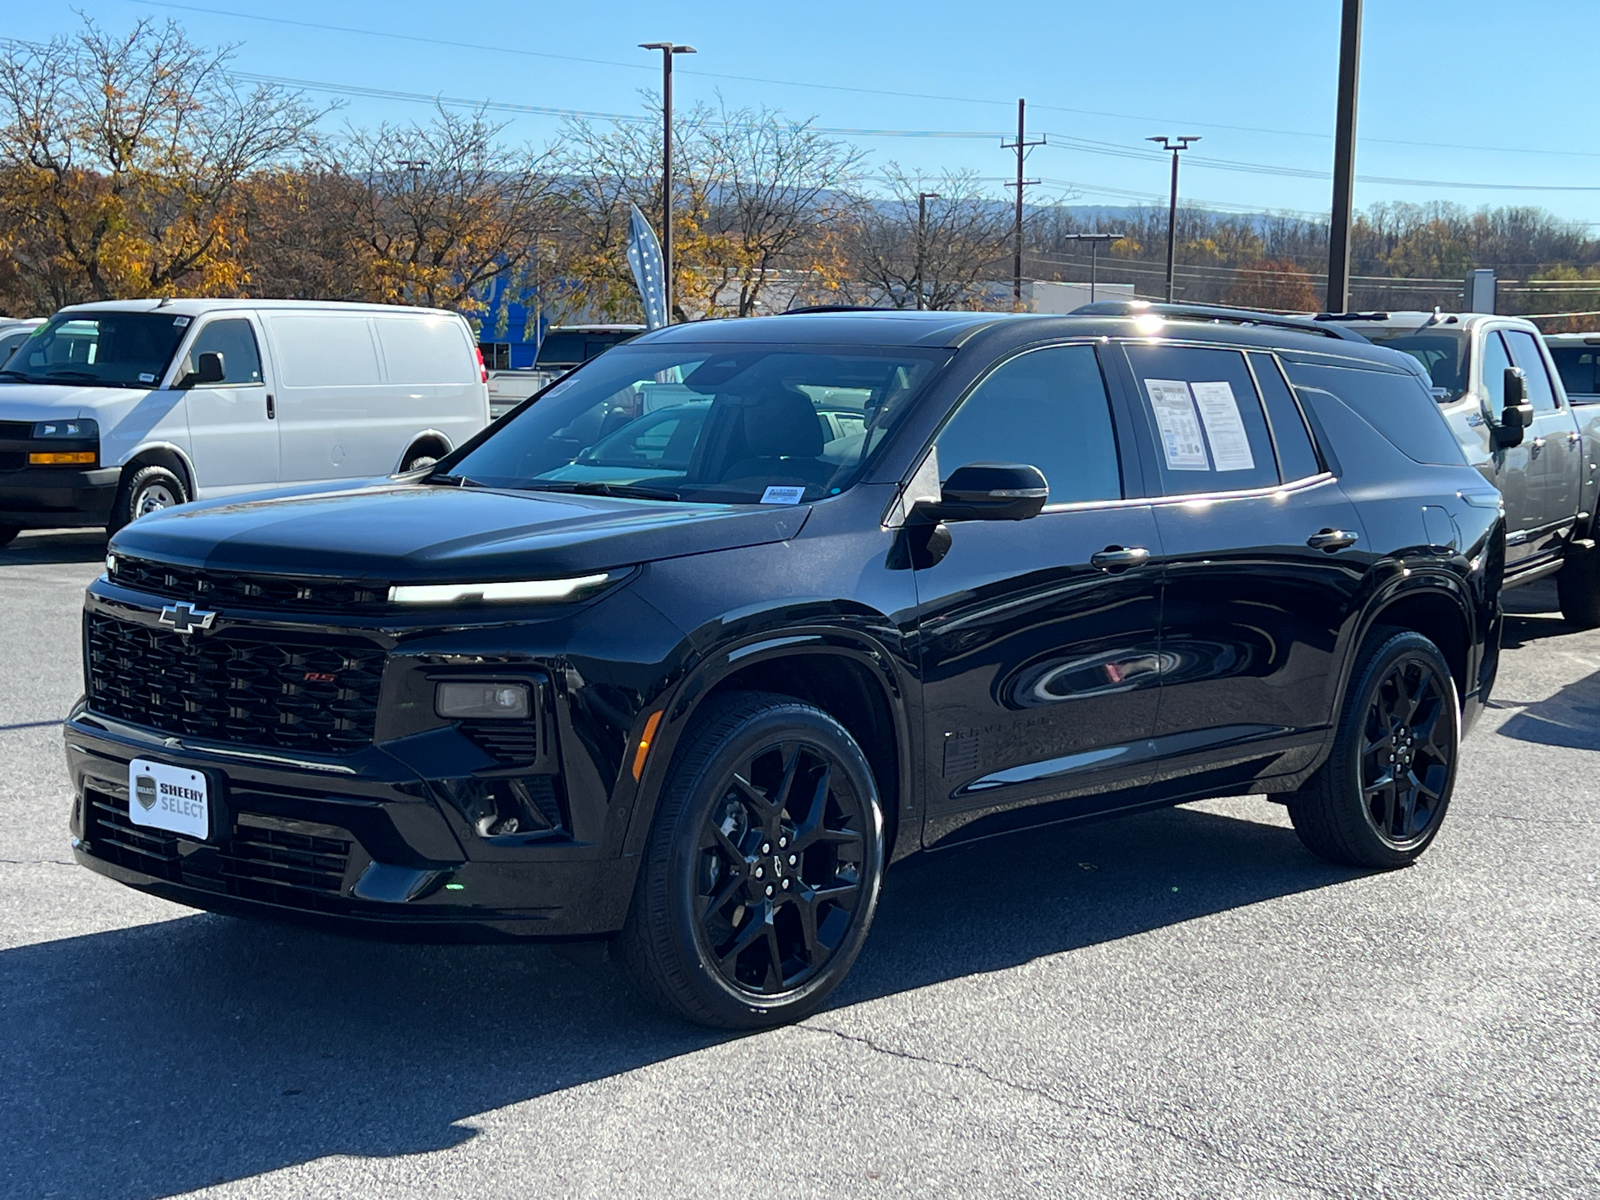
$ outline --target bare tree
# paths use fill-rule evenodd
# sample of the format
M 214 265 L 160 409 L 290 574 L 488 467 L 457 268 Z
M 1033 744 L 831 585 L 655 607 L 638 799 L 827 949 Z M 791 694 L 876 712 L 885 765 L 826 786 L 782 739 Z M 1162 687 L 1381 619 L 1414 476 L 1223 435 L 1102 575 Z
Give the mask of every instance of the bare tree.
M 37 304 L 187 291 L 222 295 L 238 290 L 242 280 L 233 244 L 239 233 L 239 194 L 246 176 L 311 146 L 320 113 L 296 94 L 269 84 L 243 90 L 225 72 L 233 48 L 208 50 L 192 44 L 177 24 L 141 20 L 124 36 L 115 38 L 86 17 L 82 31 L 40 47 L 17 45 L 0 62 L 0 214 L 4 217 L 3 238 L 19 282 Z
M 907 172 L 892 162 L 883 173 L 889 196 L 857 199 L 850 250 L 854 279 L 846 292 L 849 299 L 901 308 L 916 307 L 919 288 L 927 309 L 956 309 L 983 302 L 985 280 L 991 279 L 1006 255 L 1013 222 L 1007 206 L 985 195 L 974 171 L 946 172 L 934 179 Z M 925 203 L 926 221 L 921 220 L 919 195 L 934 193 Z

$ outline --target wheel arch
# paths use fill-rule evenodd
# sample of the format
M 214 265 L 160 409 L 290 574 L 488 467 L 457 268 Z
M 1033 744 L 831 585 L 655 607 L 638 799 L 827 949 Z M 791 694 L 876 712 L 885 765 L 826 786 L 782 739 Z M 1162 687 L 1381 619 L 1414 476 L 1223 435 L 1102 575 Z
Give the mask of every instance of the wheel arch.
M 142 445 L 127 457 L 121 468 L 119 487 L 125 484 L 139 469 L 149 466 L 160 466 L 174 472 L 186 488 L 190 501 L 197 498 L 197 476 L 187 453 L 169 441 Z
M 454 449 L 449 437 L 441 431 L 430 428 L 420 431 L 414 435 L 397 461 L 395 469 L 396 474 L 404 469 L 406 463 L 415 455 L 426 448 L 437 450 L 435 458 L 442 458 Z
M 706 703 L 729 692 L 756 691 L 786 695 L 817 707 L 839 721 L 861 747 L 880 791 L 889 849 L 893 850 L 902 817 L 914 815 L 911 728 L 906 702 L 906 683 L 890 654 L 870 638 L 838 630 L 794 630 L 725 648 L 703 659 L 662 702 L 648 709 L 662 717 L 637 788 L 637 799 L 626 839 L 625 853 L 638 854 L 648 835 L 659 799 L 687 733 Z M 629 744 L 630 765 L 649 714 L 643 712 Z
M 1396 582 L 1370 605 L 1346 656 L 1346 663 L 1339 695 L 1348 687 L 1348 675 L 1360 647 L 1374 628 L 1388 626 L 1411 630 L 1429 638 L 1444 656 L 1455 682 L 1459 699 L 1463 702 L 1473 687 L 1475 636 L 1471 602 L 1465 595 L 1461 582 L 1453 576 L 1441 573 L 1411 574 Z

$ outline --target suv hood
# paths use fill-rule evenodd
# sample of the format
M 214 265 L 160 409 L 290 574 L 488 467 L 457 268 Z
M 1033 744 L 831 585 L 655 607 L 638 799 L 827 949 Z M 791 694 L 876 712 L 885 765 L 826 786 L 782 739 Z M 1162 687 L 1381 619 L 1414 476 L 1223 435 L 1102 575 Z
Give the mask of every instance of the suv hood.
M 708 505 L 617 498 L 389 483 L 380 485 L 323 486 L 313 492 L 270 499 L 194 504 L 140 518 L 119 532 L 110 545 L 113 553 L 217 570 L 399 582 L 465 582 L 581 575 L 662 559 L 786 540 L 799 533 L 810 508 Z

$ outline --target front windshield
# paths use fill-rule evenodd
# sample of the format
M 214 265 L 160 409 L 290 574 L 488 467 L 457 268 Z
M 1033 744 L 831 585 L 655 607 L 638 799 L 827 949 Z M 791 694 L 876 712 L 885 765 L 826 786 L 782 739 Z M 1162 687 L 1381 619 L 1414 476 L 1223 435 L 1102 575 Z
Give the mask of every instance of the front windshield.
M 1446 389 L 1453 398 L 1465 393 L 1469 369 L 1468 354 L 1471 336 L 1464 330 L 1415 329 L 1371 330 L 1362 329 L 1362 333 L 1373 342 L 1408 354 L 1419 361 L 1429 373 L 1434 387 Z
M 558 384 L 450 466 L 439 478 L 474 485 L 535 490 L 578 491 L 724 503 L 801 503 L 841 492 L 854 481 L 862 465 L 908 408 L 910 399 L 950 354 L 943 350 L 773 346 L 693 346 L 678 344 L 617 347 Z
M 20 345 L 0 373 L 0 382 L 65 383 L 118 387 L 150 387 L 158 384 L 193 318 L 168 312 L 75 312 L 57 313 Z

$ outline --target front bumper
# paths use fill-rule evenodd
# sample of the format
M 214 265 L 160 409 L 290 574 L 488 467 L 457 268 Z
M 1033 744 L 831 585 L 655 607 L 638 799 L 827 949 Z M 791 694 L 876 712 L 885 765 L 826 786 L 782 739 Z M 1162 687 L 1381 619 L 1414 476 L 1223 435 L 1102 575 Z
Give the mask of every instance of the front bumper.
M 75 795 L 71 820 L 74 855 L 87 868 L 140 890 L 199 909 L 317 926 L 346 934 L 409 941 L 561 940 L 604 936 L 620 928 L 632 896 L 634 860 L 602 855 L 597 846 L 533 836 L 477 838 L 429 783 L 394 756 L 374 747 L 341 763 L 295 762 L 281 755 L 255 754 L 173 738 L 78 710 L 64 725 L 67 760 Z M 211 836 L 202 842 L 131 824 L 128 818 L 128 761 L 136 756 L 204 772 L 212 785 Z
M 108 521 L 120 480 L 120 468 L 109 467 L 86 470 L 44 466 L 0 471 L 0 524 L 32 528 L 87 527 L 103 525 Z

